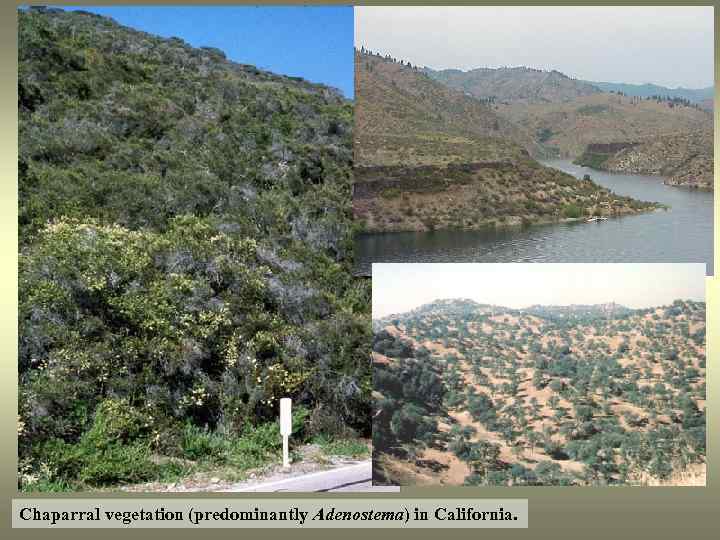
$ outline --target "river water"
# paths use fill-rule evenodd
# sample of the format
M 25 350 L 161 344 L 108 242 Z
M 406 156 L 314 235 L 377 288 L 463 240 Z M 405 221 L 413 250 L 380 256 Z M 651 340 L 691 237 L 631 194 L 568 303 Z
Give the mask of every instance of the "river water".
M 670 210 L 615 218 L 595 223 L 575 222 L 500 231 L 445 231 L 359 234 L 356 238 L 355 245 L 357 265 L 356 272 L 369 276 L 372 262 L 651 262 L 706 263 L 708 275 L 713 275 L 713 193 L 664 185 L 661 177 L 608 173 L 579 166 L 567 160 L 551 160 L 542 163 L 581 178 L 587 173 L 597 183 L 619 194 L 642 200 L 659 202 L 671 206 Z

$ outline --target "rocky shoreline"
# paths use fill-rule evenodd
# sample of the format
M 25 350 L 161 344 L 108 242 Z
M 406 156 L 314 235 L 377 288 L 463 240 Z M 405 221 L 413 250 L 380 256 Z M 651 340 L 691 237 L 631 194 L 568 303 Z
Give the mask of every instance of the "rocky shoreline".
M 696 132 L 661 136 L 638 143 L 617 143 L 613 145 L 589 145 L 584 153 L 575 162 L 595 169 L 615 173 L 665 176 L 664 184 L 668 185 L 710 191 L 714 189 L 712 134 L 706 130 Z
M 412 232 L 428 232 L 444 230 L 470 231 L 495 230 L 510 230 L 537 226 L 587 221 L 591 216 L 585 216 L 578 218 L 562 218 L 529 220 L 524 216 L 508 216 L 504 221 L 494 220 L 489 220 L 462 227 L 440 227 L 430 228 L 421 222 L 405 223 L 394 223 L 382 228 L 364 225 L 358 232 L 369 234 Z M 621 208 L 615 212 L 600 215 L 605 218 L 621 217 L 656 211 L 664 209 L 661 204 L 643 209 Z

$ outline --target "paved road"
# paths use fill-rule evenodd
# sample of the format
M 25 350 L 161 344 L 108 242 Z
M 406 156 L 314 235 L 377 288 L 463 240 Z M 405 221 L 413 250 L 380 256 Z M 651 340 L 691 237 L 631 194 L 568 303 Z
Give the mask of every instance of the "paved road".
M 314 473 L 271 480 L 272 481 L 252 484 L 237 484 L 225 490 L 229 492 L 333 492 L 356 491 L 399 491 L 398 488 L 381 486 L 373 487 L 371 482 L 372 474 L 372 462 L 368 460 L 351 465 Z

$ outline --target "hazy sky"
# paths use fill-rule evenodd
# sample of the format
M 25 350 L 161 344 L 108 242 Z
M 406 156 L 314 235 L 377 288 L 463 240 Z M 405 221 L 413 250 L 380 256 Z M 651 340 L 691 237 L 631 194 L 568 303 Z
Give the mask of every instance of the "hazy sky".
M 436 69 L 457 68 L 466 70 L 478 67 L 526 66 L 544 69 L 556 69 L 570 76 L 586 80 L 633 83 L 655 83 L 663 86 L 696 88 L 714 85 L 713 7 L 709 6 L 679 7 L 602 7 L 596 6 L 574 7 L 483 6 L 477 7 L 357 7 L 355 11 L 355 44 Z
M 677 299 L 705 300 L 705 264 L 525 264 L 374 264 L 372 271 L 372 314 L 374 318 L 405 312 L 433 300 L 449 298 L 468 298 L 481 303 L 521 308 L 536 304 L 552 305 L 591 304 L 614 302 L 633 308 L 665 305 Z

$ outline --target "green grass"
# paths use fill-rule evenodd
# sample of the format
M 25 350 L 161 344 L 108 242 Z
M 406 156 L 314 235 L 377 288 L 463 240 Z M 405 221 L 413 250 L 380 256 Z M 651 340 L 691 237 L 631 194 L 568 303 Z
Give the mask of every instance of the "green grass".
M 583 166 L 589 167 L 595 169 L 602 170 L 610 157 L 610 154 L 592 153 L 587 151 L 576 159 L 573 163 Z
M 594 105 L 585 105 L 577 109 L 577 113 L 580 115 L 590 115 L 601 114 L 610 110 L 609 106 L 604 104 L 598 104 Z
M 567 218 L 580 218 L 583 214 L 583 209 L 573 204 L 568 204 L 563 207 L 562 211 L 562 215 Z
M 146 438 L 137 432 L 131 440 L 122 440 L 122 436 L 133 432 L 135 423 L 125 404 L 112 402 L 110 406 L 103 407 L 103 414 L 96 415 L 94 425 L 77 444 L 70 444 L 56 439 L 47 443 L 44 453 L 47 465 L 44 471 L 33 480 L 26 477 L 20 484 L 21 491 L 63 492 L 92 489 L 143 482 L 174 482 L 198 472 L 223 472 L 215 475 L 235 479 L 241 478 L 245 471 L 258 468 L 278 460 L 281 450 L 281 440 L 278 422 L 273 422 L 247 427 L 242 433 L 234 435 L 199 427 L 189 422 L 185 424 L 178 442 L 177 454 L 171 457 L 154 454 Z M 305 422 L 308 416 L 308 410 L 300 406 L 295 409 L 293 416 L 294 443 L 305 442 Z M 107 416 L 111 412 L 118 416 Z
M 321 436 L 314 438 L 313 442 L 319 445 L 323 452 L 328 456 L 338 456 L 356 458 L 364 457 L 369 455 L 369 448 L 363 441 L 355 439 L 332 439 Z
M 198 461 L 205 464 L 224 465 L 229 465 L 237 469 L 244 470 L 259 467 L 278 455 L 281 449 L 281 439 L 277 423 L 268 423 L 257 427 L 250 428 L 239 436 L 234 437 L 206 430 L 190 424 L 186 426 L 182 442 L 183 455 L 189 459 Z
M 381 192 L 381 196 L 385 198 L 390 199 L 398 198 L 401 194 L 400 190 L 396 188 L 390 188 L 386 189 Z

